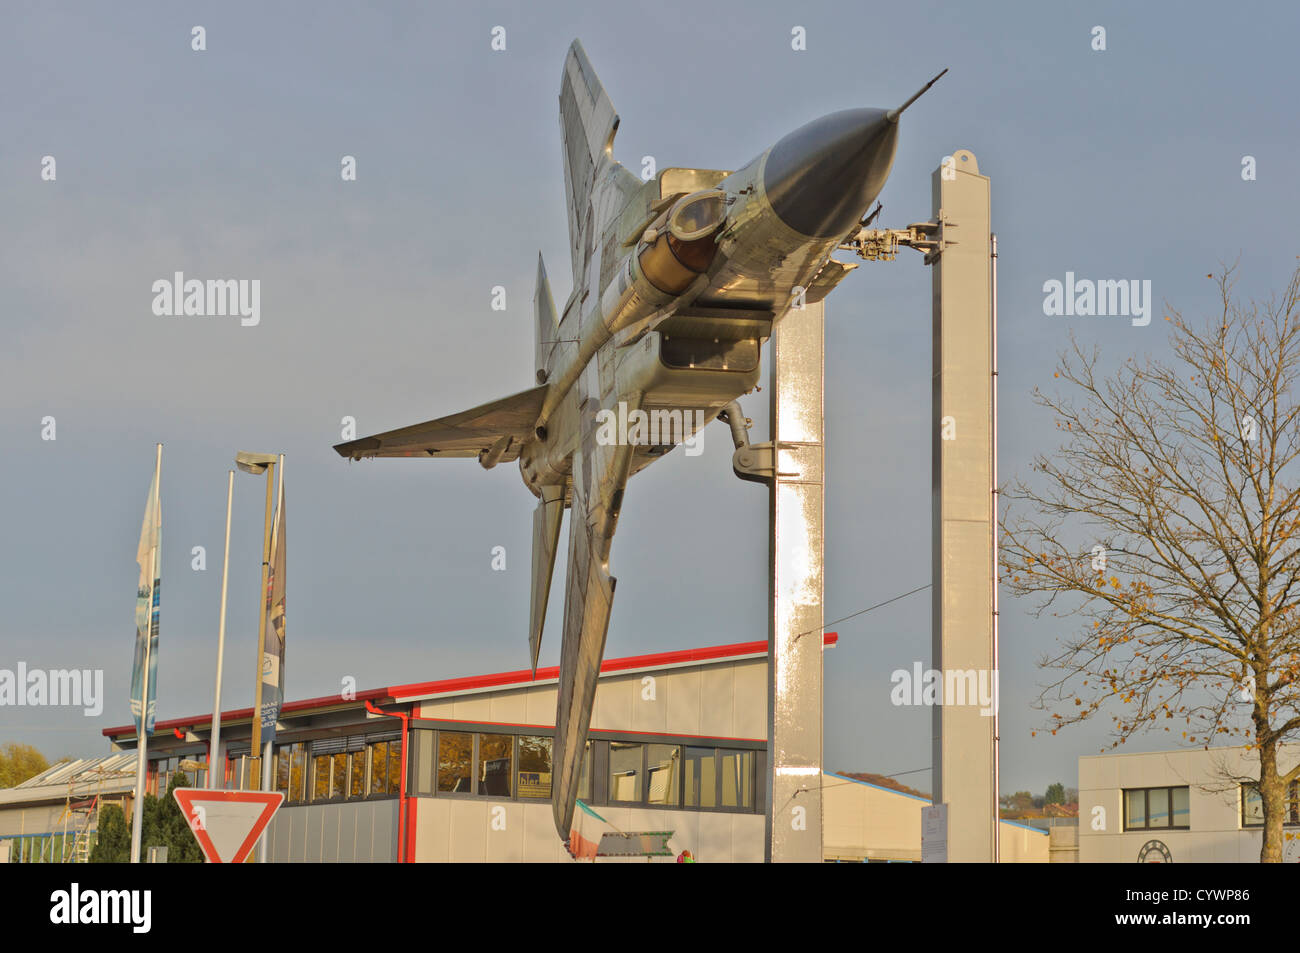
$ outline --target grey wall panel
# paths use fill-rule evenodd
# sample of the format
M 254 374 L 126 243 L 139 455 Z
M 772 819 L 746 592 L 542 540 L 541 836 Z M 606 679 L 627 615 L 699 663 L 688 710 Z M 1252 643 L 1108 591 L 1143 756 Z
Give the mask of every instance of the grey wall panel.
M 398 820 L 397 800 L 373 801 L 370 860 L 377 862 L 395 862 L 397 858 Z
M 367 809 L 369 805 L 363 802 L 339 805 L 338 861 L 343 862 L 353 862 L 357 860 L 359 817 L 363 813 L 368 814 Z
M 306 818 L 304 844 L 305 848 L 303 858 L 304 862 L 320 862 L 323 824 L 323 805 L 303 808 Z
M 329 804 L 322 809 L 322 822 L 323 826 L 322 835 L 321 860 L 326 863 L 334 863 L 339 861 L 339 831 L 340 821 L 343 805 Z

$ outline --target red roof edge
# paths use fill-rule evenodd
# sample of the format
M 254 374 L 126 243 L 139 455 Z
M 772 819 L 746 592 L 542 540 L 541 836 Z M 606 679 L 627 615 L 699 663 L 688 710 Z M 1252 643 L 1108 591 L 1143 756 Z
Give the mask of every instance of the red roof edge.
M 288 713 L 325 707 L 345 701 L 363 702 L 389 698 L 397 700 L 417 695 L 425 695 L 526 684 L 559 678 L 558 665 L 538 669 L 535 677 L 529 669 L 408 684 L 357 692 L 353 699 L 343 699 L 337 695 L 326 696 L 286 703 L 281 710 Z M 601 666 L 601 675 L 624 671 L 719 660 L 767 653 L 767 640 L 681 650 L 604 660 Z M 211 714 L 156 722 L 154 732 L 211 725 Z M 253 709 L 246 708 L 222 713 L 222 722 L 252 718 Z M 104 729 L 102 735 L 110 737 L 135 733 L 134 724 Z M 832 646 L 838 643 L 838 633 L 826 631 L 823 638 L 823 646 Z

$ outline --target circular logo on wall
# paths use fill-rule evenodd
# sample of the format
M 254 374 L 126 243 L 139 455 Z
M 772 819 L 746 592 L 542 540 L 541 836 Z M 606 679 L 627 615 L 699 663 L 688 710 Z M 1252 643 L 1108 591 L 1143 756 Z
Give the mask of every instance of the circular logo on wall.
M 1143 845 L 1139 852 L 1137 859 L 1138 863 L 1172 863 L 1172 856 L 1168 847 L 1159 840 L 1150 840 Z

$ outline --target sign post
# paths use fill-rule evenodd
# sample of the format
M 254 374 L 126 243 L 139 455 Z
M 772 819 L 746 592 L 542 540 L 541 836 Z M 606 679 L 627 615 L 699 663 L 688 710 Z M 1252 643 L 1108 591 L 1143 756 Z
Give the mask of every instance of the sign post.
M 213 789 L 174 788 L 173 795 L 196 838 L 208 863 L 242 863 L 247 859 L 285 799 L 282 792 L 236 791 Z

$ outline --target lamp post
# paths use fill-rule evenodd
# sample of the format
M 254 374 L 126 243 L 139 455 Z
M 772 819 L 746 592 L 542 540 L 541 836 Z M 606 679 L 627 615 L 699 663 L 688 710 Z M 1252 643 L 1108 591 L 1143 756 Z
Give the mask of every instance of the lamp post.
M 227 591 L 234 470 L 228 472 L 228 490 L 220 609 L 213 718 L 209 749 L 208 787 L 225 789 L 225 760 L 221 753 L 220 743 L 221 725 L 221 688 L 227 608 Z

